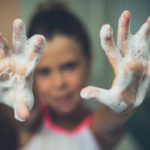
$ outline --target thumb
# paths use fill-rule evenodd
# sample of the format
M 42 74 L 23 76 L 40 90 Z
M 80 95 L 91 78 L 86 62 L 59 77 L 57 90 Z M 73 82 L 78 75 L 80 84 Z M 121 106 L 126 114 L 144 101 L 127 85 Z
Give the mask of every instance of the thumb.
M 80 94 L 83 99 L 87 99 L 96 100 L 106 105 L 117 112 L 121 112 L 125 110 L 127 107 L 126 103 L 125 102 L 120 100 L 120 96 L 119 98 L 117 91 L 116 93 L 115 89 L 111 89 L 107 90 L 104 89 L 91 86 L 89 86 L 87 87 L 83 89 L 82 89 Z
M 107 103 L 105 102 L 108 94 L 108 90 L 103 89 L 92 86 L 88 86 L 88 87 L 82 89 L 80 93 L 81 97 L 84 99 L 88 99 L 95 100 L 99 101 L 103 103 Z

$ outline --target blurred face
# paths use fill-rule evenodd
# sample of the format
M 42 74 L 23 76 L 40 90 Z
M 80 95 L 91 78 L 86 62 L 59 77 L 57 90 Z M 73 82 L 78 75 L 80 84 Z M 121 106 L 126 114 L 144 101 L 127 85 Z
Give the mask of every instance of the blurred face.
M 87 59 L 82 53 L 82 51 L 80 45 L 74 40 L 66 36 L 56 35 L 52 40 L 48 41 L 47 40 L 47 45 L 43 55 L 38 66 L 37 67 L 35 76 L 35 80 L 38 92 L 39 92 L 40 99 L 46 101 L 46 102 L 51 109 L 58 113 L 65 114 L 69 113 L 73 111 L 77 108 L 81 101 L 80 95 L 80 91 L 86 84 L 88 77 L 88 69 L 89 65 Z

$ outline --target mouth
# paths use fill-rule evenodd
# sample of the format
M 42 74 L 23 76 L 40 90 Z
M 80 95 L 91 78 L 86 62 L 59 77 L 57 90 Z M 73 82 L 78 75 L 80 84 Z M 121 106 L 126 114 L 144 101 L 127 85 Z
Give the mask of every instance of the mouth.
M 69 104 L 72 98 L 72 94 L 67 94 L 67 95 L 56 97 L 55 96 L 54 101 L 58 104 L 62 106 Z

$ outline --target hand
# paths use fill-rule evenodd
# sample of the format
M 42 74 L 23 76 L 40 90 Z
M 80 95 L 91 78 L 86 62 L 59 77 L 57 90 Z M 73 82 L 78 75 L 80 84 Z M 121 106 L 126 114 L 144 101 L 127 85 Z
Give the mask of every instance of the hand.
M 117 112 L 123 112 L 134 108 L 140 105 L 143 101 L 149 84 L 150 78 L 150 64 L 149 47 L 149 43 L 148 38 L 150 30 L 150 16 L 135 35 L 131 35 L 129 29 L 130 15 L 130 11 L 124 11 L 121 16 L 119 20 L 117 46 L 115 46 L 114 41 L 112 35 L 112 28 L 107 24 L 103 26 L 100 32 L 101 42 L 102 48 L 104 49 L 109 61 L 113 68 L 115 77 L 111 88 L 107 90 L 90 86 L 82 90 L 81 93 L 82 98 L 89 99 L 93 99 L 98 100 Z
M 34 70 L 42 54 L 45 44 L 45 39 L 44 37 L 40 35 L 36 35 L 32 36 L 29 40 L 27 40 L 25 26 L 22 20 L 20 19 L 16 19 L 13 24 L 13 33 L 12 50 L 9 50 L 7 44 L 6 39 L 0 33 L 0 94 L 1 96 L 0 103 L 3 103 L 13 108 L 15 113 L 15 118 L 21 121 L 26 120 L 29 116 L 29 111 L 32 107 L 34 102 L 34 99 L 32 91 L 32 83 Z

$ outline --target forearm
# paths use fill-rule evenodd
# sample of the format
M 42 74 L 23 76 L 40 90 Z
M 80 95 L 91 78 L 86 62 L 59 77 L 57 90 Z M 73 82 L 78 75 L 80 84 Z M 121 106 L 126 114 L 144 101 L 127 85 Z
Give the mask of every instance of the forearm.
M 122 136 L 124 132 L 125 124 L 129 117 L 133 114 L 134 110 L 133 109 L 125 112 L 119 113 L 117 113 L 105 105 L 101 103 L 96 113 L 96 117 L 95 121 L 92 125 L 91 128 L 99 142 L 101 147 L 105 150 L 109 150 L 113 149 L 116 144 L 118 143 Z
M 96 116 L 96 120 L 98 123 L 97 122 L 99 130 L 106 131 L 111 131 L 117 129 L 119 127 L 123 126 L 130 116 L 133 114 L 134 110 L 134 109 L 119 113 L 116 112 L 107 106 L 103 104 L 100 104 L 100 105 L 96 113 L 97 113 Z

